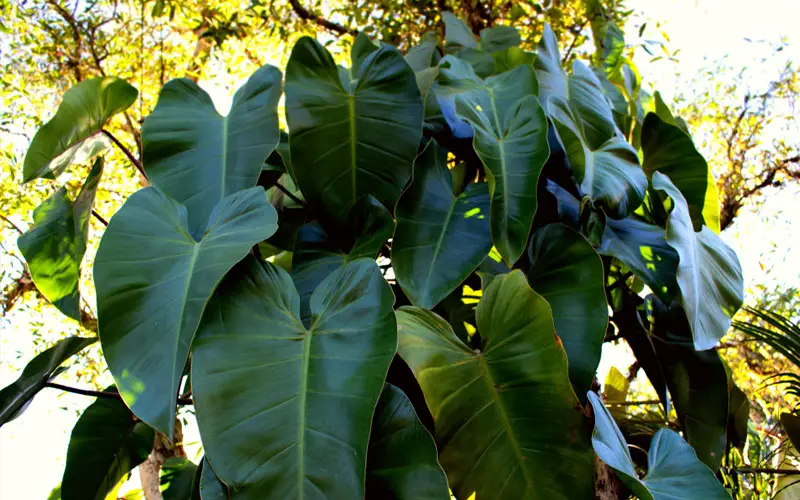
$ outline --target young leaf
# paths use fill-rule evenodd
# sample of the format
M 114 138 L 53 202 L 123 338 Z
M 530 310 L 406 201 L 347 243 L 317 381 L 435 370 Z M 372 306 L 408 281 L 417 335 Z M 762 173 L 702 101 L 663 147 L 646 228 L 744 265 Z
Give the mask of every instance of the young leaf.
M 290 132 L 290 147 L 294 176 L 307 201 L 319 210 L 319 214 L 338 226 L 347 226 L 350 209 L 364 196 L 371 194 L 387 207 L 392 208 L 411 175 L 411 169 L 422 132 L 423 104 L 414 73 L 397 49 L 385 45 L 368 55 L 358 68 L 355 60 L 349 73 L 345 72 L 341 75 L 329 52 L 312 38 L 304 37 L 295 44 L 286 71 L 286 111 Z
M 286 271 L 249 257 L 230 273 L 209 304 L 194 345 L 192 369 L 193 395 L 207 459 L 220 479 L 230 486 L 231 494 L 243 499 L 284 498 L 363 498 L 367 449 L 372 415 L 397 345 L 392 292 L 373 259 L 359 259 L 341 266 L 321 283 L 311 297 L 312 322 L 310 328 L 303 327 L 300 316 L 300 298 Z
M 194 81 L 184 78 L 171 80 L 163 87 L 155 109 L 145 120 L 142 130 L 143 164 L 151 183 L 177 202 L 186 205 L 189 225 L 193 236 L 201 232 L 212 210 L 223 198 L 244 189 L 255 186 L 265 160 L 278 144 L 280 136 L 276 106 L 281 93 L 281 73 L 276 67 L 265 65 L 256 71 L 236 93 L 229 114 L 224 117 L 219 115 L 210 97 Z
M 709 227 L 703 227 L 699 233 L 694 231 L 688 205 L 684 197 L 666 175 L 657 171 L 652 174 L 651 180 L 654 189 L 662 191 L 669 196 L 673 204 L 667 225 L 667 241 L 678 253 L 677 281 L 681 292 L 681 301 L 687 315 L 696 350 L 712 349 L 730 326 L 732 317 L 743 303 L 743 280 L 741 267 L 734 251 L 729 247 Z
M 485 258 L 492 246 L 489 221 L 489 196 L 486 184 L 470 184 L 464 192 L 457 197 L 453 195 L 451 174 L 446 165 L 446 151 L 432 140 L 416 161 L 414 179 L 399 201 L 397 207 L 397 226 L 392 245 L 392 262 L 398 282 L 413 304 L 424 308 L 431 309 L 459 286 Z
M 103 159 L 97 158 L 80 192 L 74 202 L 68 198 L 66 188 L 62 187 L 34 210 L 34 222 L 30 229 L 18 238 L 18 246 L 26 261 L 37 289 L 64 314 L 80 322 L 80 299 L 78 285 L 80 280 L 81 264 L 86 249 L 89 221 L 94 200 L 103 169 Z
M 535 95 L 537 87 L 533 72 L 529 66 L 520 66 L 511 71 L 481 80 L 470 66 L 459 59 L 449 56 L 443 59 L 440 71 L 443 78 L 440 94 L 454 99 L 456 114 L 474 128 L 473 147 L 485 166 L 491 199 L 491 231 L 494 244 L 508 264 L 516 262 L 524 250 L 538 204 L 536 195 L 539 176 L 550 153 L 547 138 L 547 119 Z
M 602 402 L 594 392 L 589 391 L 587 395 L 595 412 L 595 426 L 592 438 L 593 447 L 600 459 L 615 470 L 622 481 L 640 500 L 674 500 L 688 498 L 715 500 L 729 500 L 730 496 L 708 467 L 698 460 L 692 448 L 674 431 L 667 429 L 657 431 L 651 442 L 648 454 L 648 470 L 645 478 L 639 479 L 629 452 L 627 443 L 619 428 Z
M 68 359 L 96 341 L 96 338 L 69 337 L 60 341 L 55 345 L 36 356 L 27 365 L 18 379 L 14 382 L 0 391 L 0 427 L 19 416 L 26 406 L 48 381 L 58 374 L 60 365 Z
M 256 187 L 226 197 L 216 206 L 209 219 L 202 238 L 198 241 L 191 236 L 185 207 L 172 200 L 156 188 L 146 188 L 133 194 L 111 220 L 100 244 L 95 262 L 94 275 L 97 292 L 99 331 L 105 357 L 123 398 L 137 416 L 164 434 L 171 435 L 174 423 L 178 385 L 187 360 L 191 343 L 207 301 L 227 271 L 243 258 L 252 246 L 270 236 L 277 229 L 277 217 L 262 188 Z
M 545 298 L 552 309 L 556 332 L 561 340 L 567 355 L 570 378 L 579 393 L 589 389 L 596 374 L 608 321 L 608 310 L 603 283 L 605 276 L 602 261 L 589 242 L 577 232 L 561 224 L 551 224 L 535 231 L 529 249 L 531 266 L 527 276 L 531 287 Z
M 105 141 L 97 136 L 106 122 L 114 115 L 127 109 L 137 99 L 138 91 L 125 81 L 115 77 L 90 78 L 77 84 L 64 93 L 61 103 L 54 117 L 38 130 L 32 141 L 25 158 L 23 170 L 23 182 L 27 182 L 35 178 L 55 178 L 74 161 L 85 161 L 100 152 L 105 146 Z
M 474 351 L 457 338 L 450 325 L 434 313 L 419 308 L 403 307 L 397 312 L 400 337 L 398 352 L 411 368 L 419 381 L 434 419 L 441 462 L 448 476 L 450 486 L 457 498 L 467 498 L 474 493 L 476 498 L 513 499 L 553 498 L 558 499 L 586 498 L 592 491 L 592 459 L 587 424 L 568 377 L 566 355 L 554 331 L 552 314 L 546 301 L 529 287 L 522 272 L 517 270 L 493 279 L 478 306 L 476 318 L 483 347 Z
M 719 210 L 720 205 L 716 185 L 711 171 L 702 155 L 697 151 L 690 137 L 676 126 L 667 123 L 653 113 L 648 113 L 644 121 L 641 137 L 643 156 L 642 168 L 647 175 L 651 176 L 653 172 L 658 171 L 668 176 L 686 199 L 695 231 L 700 231 L 704 225 L 716 233 L 720 233 Z
M 390 500 L 446 500 L 450 498 L 446 476 L 438 462 L 436 446 L 432 437 L 420 422 L 408 397 L 398 388 L 390 384 L 386 384 L 380 397 L 373 419 L 367 462 L 366 498 Z
M 143 422 L 139 422 L 120 399 L 99 398 L 86 409 L 73 428 L 67 452 L 66 467 L 63 475 L 61 496 L 62 500 L 104 500 L 107 495 L 128 472 L 148 458 L 153 446 L 156 432 Z M 105 391 L 115 390 L 111 387 Z

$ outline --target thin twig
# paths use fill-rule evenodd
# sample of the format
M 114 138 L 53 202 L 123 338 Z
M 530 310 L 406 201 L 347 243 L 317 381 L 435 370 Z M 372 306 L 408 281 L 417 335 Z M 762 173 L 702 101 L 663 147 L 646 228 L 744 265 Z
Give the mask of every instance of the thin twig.
M 330 31 L 340 35 L 349 34 L 355 35 L 358 34 L 358 30 L 347 28 L 347 27 L 324 18 L 321 16 L 313 13 L 302 5 L 298 0 L 289 0 L 289 3 L 295 13 L 302 19 L 313 22 L 318 25 Z
M 5 216 L 1 214 L 0 213 L 0 218 L 4 221 L 14 229 L 20 234 L 23 234 L 24 232 L 19 226 Z
M 135 158 L 131 152 L 130 152 L 112 133 L 105 129 L 100 130 L 123 152 L 134 165 L 143 177 L 147 179 L 146 173 L 143 169 L 141 162 Z
M 93 209 L 92 210 L 92 215 L 102 224 L 107 227 L 108 225 L 108 221 L 106 220 Z
M 89 390 L 73 387 L 51 382 L 46 382 L 45 387 L 57 389 L 75 394 L 86 396 L 109 399 L 121 399 L 121 396 L 115 392 L 109 392 Z M 192 405 L 193 403 L 192 399 L 186 398 L 177 398 L 177 404 L 182 405 Z
M 650 405 L 661 404 L 661 400 L 655 399 L 653 400 L 627 401 L 623 402 L 606 402 L 606 406 L 635 406 Z
M 771 474 L 794 475 L 800 475 L 800 469 L 792 469 L 770 468 L 729 468 L 729 471 L 733 472 L 746 473 L 756 473 Z
M 280 183 L 276 182 L 275 187 L 297 204 L 305 207 L 306 203 L 302 200 L 297 197 L 284 187 Z

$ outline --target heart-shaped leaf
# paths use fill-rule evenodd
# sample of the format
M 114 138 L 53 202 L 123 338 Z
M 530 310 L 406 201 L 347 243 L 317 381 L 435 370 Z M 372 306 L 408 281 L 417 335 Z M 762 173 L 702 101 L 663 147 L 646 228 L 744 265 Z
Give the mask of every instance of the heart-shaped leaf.
M 27 182 L 35 178 L 55 178 L 73 162 L 86 161 L 104 149 L 106 143 L 104 138 L 98 136 L 104 124 L 114 115 L 127 109 L 137 98 L 139 92 L 125 81 L 115 77 L 105 77 L 88 79 L 80 82 L 65 92 L 54 117 L 37 131 L 26 154 L 23 170 L 23 182 Z
M 530 66 L 520 66 L 508 72 L 481 80 L 470 66 L 459 59 L 447 56 L 439 67 L 443 79 L 440 95 L 448 95 L 454 100 L 456 114 L 474 128 L 473 147 L 485 166 L 491 199 L 491 233 L 495 245 L 507 263 L 512 264 L 518 259 L 524 250 L 538 204 L 536 195 L 539 176 L 550 153 L 547 138 L 547 119 L 535 95 L 537 88 L 535 76 Z
M 143 422 L 139 422 L 120 399 L 97 398 L 83 413 L 73 428 L 67 452 L 66 464 L 62 482 L 61 500 L 104 500 L 107 495 L 128 472 L 147 459 L 154 446 L 155 431 Z M 115 390 L 113 386 L 105 391 Z
M 392 263 L 398 282 L 413 304 L 430 310 L 463 282 L 486 257 L 492 246 L 488 214 L 490 202 L 487 184 L 470 184 L 464 192 L 457 197 L 453 195 L 451 174 L 446 165 L 447 151 L 439 146 L 435 141 L 431 141 L 415 163 L 415 177 L 397 204 L 397 226 L 392 245 Z
M 704 224 L 716 233 L 720 233 L 719 210 L 720 203 L 713 176 L 704 158 L 696 149 L 690 137 L 678 127 L 665 122 L 654 113 L 648 113 L 644 121 L 641 137 L 643 156 L 642 168 L 647 175 L 651 176 L 653 172 L 658 171 L 668 176 L 686 199 L 694 230 L 699 232 Z
M 587 424 L 568 377 L 566 355 L 554 331 L 553 320 L 548 303 L 529 287 L 521 270 L 493 278 L 479 303 L 476 316 L 482 347 L 474 351 L 458 339 L 449 324 L 436 314 L 419 308 L 403 307 L 398 312 L 399 352 L 419 381 L 434 419 L 441 460 L 456 498 L 465 499 L 474 493 L 476 498 L 515 499 L 564 499 L 587 498 L 593 492 L 592 461 Z
M 312 38 L 304 37 L 295 44 L 286 71 L 286 110 L 290 133 L 290 147 L 294 176 L 307 201 L 319 210 L 319 214 L 339 226 L 346 226 L 350 209 L 364 196 L 371 194 L 387 207 L 392 208 L 409 179 L 422 132 L 423 104 L 414 73 L 397 49 L 385 45 L 368 55 L 359 67 L 355 60 L 349 74 L 345 71 L 341 76 L 329 52 Z
M 648 470 L 645 478 L 639 479 L 629 452 L 627 443 L 619 428 L 597 395 L 590 391 L 587 395 L 595 412 L 595 427 L 592 438 L 593 447 L 600 459 L 615 470 L 620 478 L 640 500 L 675 500 L 688 499 L 729 500 L 730 496 L 708 467 L 698 460 L 692 448 L 674 431 L 667 429 L 661 429 L 653 436 L 648 454 Z
M 82 188 L 74 202 L 68 198 L 66 188 L 62 187 L 35 209 L 33 215 L 34 223 L 18 240 L 18 246 L 28 265 L 30 273 L 38 290 L 64 314 L 80 322 L 80 299 L 78 287 L 80 279 L 81 263 L 85 252 L 88 235 L 89 220 L 97 189 L 103 171 L 103 159 L 97 158 Z
M 687 315 L 696 350 L 712 349 L 730 326 L 732 317 L 743 303 L 743 279 L 741 267 L 734 251 L 723 242 L 717 234 L 706 226 L 699 232 L 694 231 L 688 205 L 684 197 L 666 175 L 656 171 L 651 178 L 653 188 L 662 191 L 671 198 L 673 206 L 667 222 L 667 241 L 678 253 L 677 281 L 681 292 L 681 301 Z
M 388 500 L 448 500 L 450 496 L 446 477 L 438 461 L 436 447 L 432 437 L 420 422 L 412 404 L 404 393 L 398 388 L 390 384 L 386 384 L 378 402 L 373 419 L 367 462 L 366 498 Z
M 340 243 L 326 233 L 320 224 L 316 222 L 305 224 L 298 229 L 292 259 L 292 278 L 300 295 L 302 321 L 308 327 L 311 319 L 310 298 L 312 293 L 327 276 L 346 262 L 365 257 L 374 258 L 387 240 L 391 237 L 394 230 L 394 221 L 386 208 L 369 194 L 352 208 L 350 217 L 352 233 L 356 235 L 356 240 L 348 252 L 341 249 Z
M 96 341 L 96 338 L 69 337 L 60 341 L 55 345 L 36 356 L 29 362 L 18 379 L 14 382 L 0 391 L 0 426 L 14 419 L 22 413 L 27 405 L 46 383 L 59 373 L 59 366 L 68 359 Z
M 531 287 L 545 298 L 551 307 L 556 331 L 567 354 L 570 377 L 579 394 L 589 389 L 596 374 L 608 321 L 608 309 L 603 284 L 605 275 L 602 262 L 590 243 L 577 232 L 561 224 L 551 224 L 535 231 L 529 249 L 531 266 L 527 276 Z
M 178 385 L 187 360 L 191 343 L 208 299 L 227 271 L 243 258 L 251 247 L 274 233 L 277 227 L 277 217 L 262 188 L 254 187 L 225 198 L 216 205 L 198 242 L 190 233 L 186 208 L 168 197 L 156 188 L 146 188 L 133 194 L 111 220 L 100 244 L 95 261 L 94 275 L 97 292 L 99 331 L 104 354 L 122 397 L 137 416 L 163 433 L 171 435 L 174 423 Z
M 201 233 L 214 207 L 224 198 L 241 190 L 255 186 L 265 160 L 279 143 L 279 130 L 276 106 L 281 93 L 281 73 L 276 67 L 265 65 L 256 71 L 236 93 L 229 114 L 224 117 L 219 115 L 209 95 L 190 79 L 184 78 L 171 80 L 163 88 L 153 113 L 146 118 L 142 129 L 143 165 L 151 183 L 187 209 L 189 225 L 193 235 Z
M 230 487 L 231 496 L 246 499 L 281 498 L 363 498 L 367 452 L 372 416 L 396 347 L 396 327 L 392 292 L 373 259 L 360 259 L 345 264 L 328 276 L 311 296 L 312 323 L 309 329 L 303 326 L 300 316 L 300 299 L 288 274 L 278 267 L 249 258 L 231 272 L 210 302 L 194 345 L 192 369 L 193 395 L 207 459 L 220 479 Z

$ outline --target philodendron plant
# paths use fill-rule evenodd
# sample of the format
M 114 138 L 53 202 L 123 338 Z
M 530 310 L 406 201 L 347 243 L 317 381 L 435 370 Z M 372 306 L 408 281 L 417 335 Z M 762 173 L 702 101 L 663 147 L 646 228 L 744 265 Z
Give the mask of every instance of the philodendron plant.
M 109 219 L 92 268 L 98 306 L 81 314 L 78 287 L 91 209 L 104 164 L 98 159 L 77 199 L 62 188 L 34 212 L 34 224 L 18 241 L 38 290 L 64 313 L 80 321 L 96 313 L 98 338 L 115 384 L 84 412 L 72 434 L 61 491 L 64 500 L 102 498 L 150 453 L 156 433 L 173 436 L 177 405 L 193 405 L 205 457 L 165 471 L 194 477 L 174 498 L 313 499 L 592 499 L 595 493 L 594 469 L 603 468 L 640 499 L 729 497 L 715 475 L 727 446 L 739 442 L 746 413 L 715 349 L 743 299 L 742 273 L 736 255 L 720 238 L 716 184 L 684 125 L 656 95 L 647 95 L 625 53 L 620 31 L 609 24 L 596 31 L 606 42 L 590 66 L 578 61 L 565 71 L 553 32 L 546 26 L 534 54 L 521 49 L 519 34 L 509 26 L 488 27 L 477 40 L 461 21 L 445 12 L 446 42 L 430 37 L 406 53 L 357 35 L 349 68 L 338 66 L 323 45 L 308 36 L 296 42 L 284 73 L 271 65 L 258 69 L 236 93 L 229 115 L 220 117 L 208 95 L 190 79 L 168 81 L 141 130 L 144 185 Z M 106 145 L 104 122 L 136 101 L 136 89 L 112 77 L 84 81 L 67 91 L 56 114 L 34 137 L 24 164 L 24 179 L 57 178 L 75 159 L 99 155 Z M 627 342 L 662 401 L 640 415 L 608 410 L 597 394 L 596 374 L 604 342 Z M 8 421 L 60 371 L 59 365 L 92 342 L 91 338 L 68 338 L 33 359 L 18 381 L 0 394 L 0 424 Z M 277 107 L 284 94 L 287 130 L 280 130 Z

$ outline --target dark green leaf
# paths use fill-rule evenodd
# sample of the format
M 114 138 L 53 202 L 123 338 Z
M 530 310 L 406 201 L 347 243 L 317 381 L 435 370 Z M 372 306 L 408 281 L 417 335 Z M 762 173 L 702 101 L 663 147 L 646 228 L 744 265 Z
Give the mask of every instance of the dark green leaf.
M 105 146 L 105 139 L 98 135 L 106 122 L 114 115 L 127 109 L 137 99 L 138 91 L 125 81 L 115 77 L 90 78 L 77 84 L 64 93 L 61 103 L 54 117 L 38 130 L 32 141 L 24 160 L 23 181 L 27 182 L 35 178 L 55 178 L 72 163 L 85 161 L 100 152 Z
M 319 210 L 320 215 L 340 226 L 348 225 L 347 217 L 354 204 L 368 194 L 372 194 L 388 208 L 393 206 L 411 176 L 412 163 L 416 154 L 422 130 L 423 104 L 414 73 L 397 50 L 388 46 L 383 46 L 368 56 L 359 67 L 353 67 L 343 80 L 330 54 L 315 40 L 305 37 L 295 44 L 286 72 L 286 103 L 288 124 L 291 131 L 290 146 L 294 176 L 307 201 Z
M 687 315 L 696 350 L 712 349 L 731 325 L 731 319 L 743 302 L 743 280 L 741 267 L 734 251 L 729 247 L 709 227 L 703 227 L 700 232 L 694 232 L 688 205 L 684 197 L 667 176 L 657 171 L 652 174 L 652 188 L 665 192 L 674 204 L 667 223 L 667 242 L 678 252 L 679 260 L 676 277 L 681 293 L 681 301 Z
M 351 54 L 353 70 L 358 71 L 369 56 L 379 48 L 379 46 L 372 42 L 368 36 L 361 31 L 355 38 L 352 47 Z
M 190 346 L 207 301 L 227 271 L 246 254 L 251 247 L 270 236 L 277 228 L 277 217 L 262 188 L 254 187 L 223 199 L 212 212 L 201 240 L 197 241 L 190 235 L 186 209 L 155 188 L 146 188 L 133 194 L 111 220 L 98 249 L 94 269 L 102 347 L 108 364 L 123 398 L 137 416 L 166 435 L 172 434 L 178 385 L 188 357 Z
M 160 481 L 163 500 L 191 500 L 192 494 L 192 489 L 194 477 L 198 467 L 194 463 L 187 459 L 182 457 L 171 457 L 166 460 L 162 466 Z
M 219 480 L 208 462 L 208 460 L 204 458 L 200 466 L 201 470 L 199 488 L 200 500 L 228 500 L 229 496 L 227 486 Z
M 419 308 L 403 307 L 397 312 L 400 336 L 399 353 L 411 368 L 419 381 L 434 419 L 441 462 L 448 475 L 450 486 L 457 498 L 467 498 L 474 492 L 477 498 L 510 499 L 577 499 L 590 497 L 593 489 L 592 462 L 587 423 L 568 378 L 566 355 L 553 329 L 553 320 L 548 303 L 528 286 L 524 274 L 519 270 L 494 278 L 477 308 L 478 331 L 483 343 L 481 349 L 473 351 L 458 339 L 449 324 L 434 313 Z
M 486 184 L 470 184 L 459 197 L 453 196 L 451 175 L 446 164 L 447 152 L 433 140 L 416 160 L 414 179 L 399 201 L 397 208 L 397 226 L 392 245 L 392 262 L 398 282 L 413 304 L 430 310 L 462 283 L 486 257 L 492 245 L 488 215 L 490 201 Z
M 514 47 L 518 47 L 521 42 L 521 38 L 517 29 L 511 26 L 498 25 L 481 30 L 480 35 L 480 49 L 486 52 L 492 53 L 505 50 Z
M 561 59 L 555 35 L 548 23 L 545 23 L 542 35 L 537 47 L 537 55 L 534 65 L 539 88 L 538 96 L 545 109 L 549 109 L 549 101 L 551 97 L 567 98 L 567 77 L 561 65 Z
M 536 196 L 539 176 L 549 156 L 547 137 L 547 120 L 536 96 L 536 81 L 530 66 L 520 66 L 511 71 L 483 80 L 478 77 L 469 65 L 449 55 L 440 65 L 443 81 L 442 93 L 454 99 L 457 115 L 471 125 L 475 132 L 472 145 L 485 166 L 491 199 L 491 231 L 494 244 L 507 263 L 513 264 L 524 251 L 538 203 Z
M 369 195 L 354 206 L 350 216 L 351 228 L 357 239 L 348 252 L 341 249 L 340 243 L 335 240 L 315 221 L 301 227 L 297 233 L 292 261 L 291 276 L 300 295 L 302 321 L 308 327 L 311 319 L 310 300 L 312 293 L 329 274 L 345 263 L 362 257 L 375 258 L 387 240 L 391 237 L 394 230 L 394 221 L 384 206 L 373 197 Z
M 307 330 L 300 321 L 300 299 L 287 272 L 250 257 L 229 274 L 209 304 L 195 342 L 192 367 L 194 396 L 199 426 L 208 459 L 218 477 L 230 487 L 231 495 L 245 499 L 322 497 L 347 499 L 363 498 L 367 449 L 371 419 L 397 344 L 392 292 L 372 259 L 361 259 L 349 262 L 328 276 L 311 296 L 312 324 Z
M 62 481 L 61 499 L 66 500 L 104 500 L 107 495 L 128 472 L 148 458 L 154 444 L 155 431 L 143 422 L 139 422 L 120 399 L 98 398 L 83 413 L 73 428 L 67 452 L 66 465 Z M 113 391 L 113 386 L 105 391 Z
M 434 56 L 437 51 L 436 40 L 424 40 L 420 44 L 409 49 L 405 57 L 405 58 L 412 70 L 418 73 L 430 68 L 434 63 Z
M 745 446 L 747 438 L 747 430 L 751 406 L 746 395 L 732 381 L 729 374 L 729 394 L 727 432 L 728 443 L 732 446 L 741 449 Z M 800 439 L 797 443 L 800 444 Z
M 532 66 L 536 57 L 534 53 L 528 52 L 518 47 L 512 47 L 506 50 L 498 52 L 494 52 L 492 56 L 495 62 L 495 71 L 498 73 L 502 73 L 513 69 L 521 65 Z
M 69 337 L 60 341 L 52 347 L 39 354 L 29 362 L 18 379 L 14 382 L 0 391 L 0 427 L 18 416 L 32 399 L 44 386 L 47 382 L 57 374 L 60 365 L 68 359 L 96 341 L 96 338 Z
M 620 478 L 640 500 L 678 500 L 689 499 L 722 500 L 730 499 L 730 495 L 707 467 L 699 461 L 691 447 L 676 433 L 668 429 L 660 429 L 652 439 L 648 455 L 648 472 L 644 478 L 639 479 L 622 433 L 610 414 L 596 394 L 590 391 L 587 396 L 593 407 L 595 415 L 595 427 L 592 438 L 593 447 L 600 459 L 615 470 Z
M 210 96 L 191 80 L 186 78 L 172 80 L 165 85 L 153 113 L 146 118 L 142 130 L 144 168 L 152 184 L 176 201 L 186 206 L 191 233 L 199 238 L 214 207 L 224 198 L 241 190 L 255 186 L 265 160 L 279 143 L 279 131 L 276 107 L 281 93 L 281 72 L 273 66 L 266 65 L 255 72 L 235 94 L 229 115 L 225 117 L 219 115 Z
M 552 309 L 556 332 L 561 340 L 567 355 L 570 378 L 577 392 L 581 394 L 590 388 L 597 371 L 608 321 L 608 307 L 605 296 L 603 264 L 599 256 L 588 241 L 577 232 L 561 224 L 550 224 L 536 231 L 529 247 L 530 267 L 528 278 L 531 287 L 545 298 Z
M 69 199 L 66 188 L 62 187 L 35 209 L 33 215 L 34 223 L 18 240 L 18 246 L 28 265 L 30 273 L 38 290 L 64 314 L 80 322 L 80 299 L 78 286 L 80 281 L 81 263 L 85 252 L 92 207 L 103 169 L 103 159 L 97 158 L 80 192 L 74 202 Z
M 716 233 L 720 233 L 719 210 L 720 203 L 715 182 L 711 171 L 702 155 L 697 151 L 690 137 L 679 128 L 664 121 L 653 113 L 648 113 L 644 121 L 641 138 L 643 154 L 643 170 L 649 176 L 658 171 L 668 176 L 683 195 L 687 202 L 693 225 L 694 231 L 700 231 L 704 224 Z
M 460 19 L 452 13 L 448 11 L 443 11 L 441 15 L 445 28 L 445 41 L 448 46 L 448 51 L 452 47 L 456 49 L 463 48 L 477 48 L 478 44 L 470 28 Z
M 800 415 L 796 415 L 789 413 L 782 413 L 780 417 L 781 424 L 795 449 L 800 449 Z
M 450 498 L 446 476 L 438 463 L 436 446 L 432 437 L 420 422 L 408 397 L 398 388 L 390 384 L 386 384 L 380 397 L 373 419 L 367 462 L 366 498 L 372 500 L 446 500 Z

